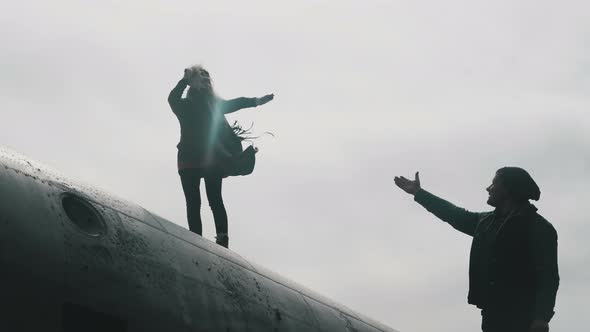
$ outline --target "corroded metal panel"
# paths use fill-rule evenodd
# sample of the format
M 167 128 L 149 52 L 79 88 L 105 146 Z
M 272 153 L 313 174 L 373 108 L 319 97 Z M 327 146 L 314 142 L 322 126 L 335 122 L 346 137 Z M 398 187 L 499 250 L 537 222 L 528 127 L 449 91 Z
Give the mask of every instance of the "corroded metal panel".
M 205 251 L 217 256 L 221 257 L 236 264 L 245 268 L 252 269 L 252 265 L 238 254 L 220 246 L 213 242 L 204 238 L 201 236 L 196 234 L 153 213 L 151 214 L 152 218 L 156 220 L 169 235 L 185 242 L 194 247 L 191 251 Z
M 329 306 L 312 298 L 306 298 L 307 302 L 315 313 L 318 318 L 320 327 L 322 331 L 362 332 L 396 332 L 396 331 L 381 324 L 379 324 L 371 320 L 368 321 L 359 319 L 344 312 L 339 310 L 333 306 Z
M 323 331 L 333 331 L 336 326 L 342 328 L 349 325 L 354 327 L 353 321 L 361 321 L 365 322 L 367 331 L 379 331 L 394 332 L 396 331 L 378 322 L 364 316 L 350 309 L 295 282 L 281 276 L 274 272 L 255 263 L 251 263 L 257 272 L 267 278 L 284 287 L 297 291 L 301 296 L 305 298 L 307 303 L 311 306 L 311 310 L 319 317 L 320 325 Z M 326 317 L 335 317 L 338 319 L 329 319 Z
M 57 195 L 50 187 L 29 176 L 25 176 L 17 170 L 6 167 L 2 164 L 0 168 L 0 305 L 3 327 L 15 327 L 9 330 L 33 331 L 46 329 L 56 331 L 59 326 L 59 298 L 62 292 L 63 280 L 64 251 L 60 231 L 61 226 L 57 215 L 58 208 L 51 199 Z
M 10 150 L 0 147 L 0 154 L 3 167 L 6 169 L 33 179 L 45 184 L 49 184 L 60 189 L 65 192 L 72 192 L 84 197 L 89 200 L 109 208 L 120 212 L 156 228 L 161 228 L 157 221 L 153 219 L 147 211 L 138 205 L 108 193 L 95 187 L 73 179 L 57 171 L 38 162 Z

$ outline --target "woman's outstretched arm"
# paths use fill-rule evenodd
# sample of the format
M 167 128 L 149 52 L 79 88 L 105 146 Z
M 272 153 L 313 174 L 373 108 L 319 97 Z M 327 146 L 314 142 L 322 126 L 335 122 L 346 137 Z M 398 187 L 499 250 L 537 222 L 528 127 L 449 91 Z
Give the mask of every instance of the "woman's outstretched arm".
M 269 94 L 259 98 L 251 98 L 243 97 L 227 100 L 221 99 L 221 98 L 217 100 L 217 108 L 221 113 L 226 114 L 232 113 L 244 108 L 249 108 L 259 106 L 267 103 L 274 99 L 274 94 Z

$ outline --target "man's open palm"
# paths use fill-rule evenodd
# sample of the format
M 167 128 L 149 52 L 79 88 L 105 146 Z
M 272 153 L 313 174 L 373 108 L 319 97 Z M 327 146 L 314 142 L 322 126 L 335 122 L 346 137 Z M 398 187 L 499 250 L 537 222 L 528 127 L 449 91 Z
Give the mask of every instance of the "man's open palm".
M 417 191 L 421 189 L 420 185 L 419 172 L 415 172 L 415 178 L 414 180 L 410 180 L 402 176 L 400 177 L 396 176 L 394 179 L 395 184 L 400 188 L 409 194 L 414 195 L 415 195 Z

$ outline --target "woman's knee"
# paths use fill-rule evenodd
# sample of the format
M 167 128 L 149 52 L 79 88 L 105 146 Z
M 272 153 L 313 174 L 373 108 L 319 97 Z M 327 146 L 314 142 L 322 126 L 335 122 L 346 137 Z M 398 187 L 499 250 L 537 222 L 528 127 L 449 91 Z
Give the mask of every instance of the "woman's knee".
M 219 195 L 208 195 L 208 199 L 209 205 L 210 206 L 212 210 L 221 209 L 225 209 L 223 199 L 221 193 L 217 194 Z
M 222 189 L 222 179 L 212 178 L 206 178 L 205 181 L 207 197 L 210 206 L 223 206 Z

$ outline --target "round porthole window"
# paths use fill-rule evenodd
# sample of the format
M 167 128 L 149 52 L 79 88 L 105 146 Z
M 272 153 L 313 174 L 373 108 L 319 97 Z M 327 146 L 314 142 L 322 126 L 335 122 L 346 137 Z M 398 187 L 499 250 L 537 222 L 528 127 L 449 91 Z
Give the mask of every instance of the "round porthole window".
M 97 237 L 106 234 L 106 227 L 104 222 L 96 209 L 87 202 L 81 198 L 70 194 L 65 194 L 62 199 L 62 205 L 69 219 L 83 232 L 91 236 Z

